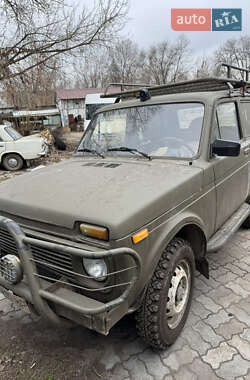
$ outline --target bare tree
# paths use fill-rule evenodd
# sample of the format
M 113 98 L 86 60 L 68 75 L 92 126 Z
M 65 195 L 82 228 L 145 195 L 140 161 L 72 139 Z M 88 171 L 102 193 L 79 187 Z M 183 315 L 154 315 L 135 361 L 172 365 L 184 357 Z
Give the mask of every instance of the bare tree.
M 60 72 L 61 68 L 58 59 L 52 59 L 47 63 L 39 64 L 31 69 L 23 75 L 22 75 L 2 81 L 2 88 L 7 104 L 11 104 L 16 107 L 22 107 L 35 108 L 38 106 L 47 106 L 55 103 L 55 89 L 60 78 Z
M 76 86 L 91 87 L 104 87 L 111 82 L 124 82 L 135 83 L 139 81 L 145 82 L 145 70 L 144 65 L 145 57 L 145 53 L 139 50 L 138 45 L 129 39 L 117 40 L 107 47 L 102 48 L 98 47 L 92 47 L 85 50 L 84 56 L 76 60 L 73 66 Z
M 197 59 L 194 65 L 194 71 L 193 75 L 195 79 L 204 78 L 208 77 L 214 74 L 215 68 L 214 62 L 211 56 L 204 56 Z
M 169 76 L 170 71 L 174 61 L 174 53 L 173 49 L 168 41 L 165 41 L 151 47 L 147 55 L 147 70 L 152 80 L 155 84 L 162 84 L 167 83 Z
M 108 49 L 106 48 L 96 47 L 98 48 L 94 48 L 86 49 L 84 56 L 75 60 L 73 64 L 74 82 L 75 87 L 98 87 L 102 88 L 106 86 L 109 81 L 109 62 Z
M 187 79 L 189 70 L 189 60 L 190 52 L 189 45 L 190 43 L 183 35 L 173 42 L 164 41 L 146 50 L 140 49 L 137 44 L 129 39 L 120 40 L 107 48 L 103 49 L 93 47 L 84 51 L 86 53 L 82 58 L 77 60 L 73 67 L 75 79 L 74 83 L 78 86 L 91 87 L 104 87 L 110 82 L 162 84 L 172 81 L 173 82 Z
M 48 0 L 22 0 L 24 1 L 16 0 L 1 0 L 1 3 L 0 3 L 2 11 L 4 12 L 7 17 L 11 17 L 10 16 L 14 18 L 18 26 L 19 26 L 23 25 L 24 27 L 26 21 L 31 21 L 29 18 L 31 14 L 33 14 L 34 10 L 44 12 L 50 8 L 50 1 Z M 57 2 L 62 4 L 62 0 L 58 0 Z
M 250 36 L 245 36 L 237 39 L 230 39 L 222 46 L 215 52 L 215 62 L 217 65 L 224 62 L 241 67 L 246 68 L 250 68 Z M 233 72 L 233 76 L 238 77 L 242 74 Z
M 140 75 L 140 71 L 142 64 L 142 56 L 136 43 L 135 43 L 129 39 L 125 39 L 118 42 L 114 47 L 109 50 L 109 62 L 108 66 L 109 74 L 109 80 L 112 82 L 129 82 L 127 83 L 137 82 Z
M 172 68 L 172 74 L 171 81 L 174 82 L 187 79 L 188 67 L 188 62 L 190 54 L 190 47 L 189 49 L 190 41 L 183 35 L 182 34 L 177 40 L 173 47 L 174 55 L 174 64 Z
M 82 52 L 86 46 L 110 42 L 117 33 L 123 26 L 128 9 L 128 0 L 96 0 L 91 10 L 84 6 L 76 12 L 73 7 L 64 3 L 64 0 L 0 0 L 0 9 L 2 13 L 2 17 L 0 23 L 0 80 L 11 78 L 24 74 L 29 70 L 54 58 L 61 54 L 66 54 L 73 51 L 78 51 Z M 33 60 L 29 58 L 36 58 Z
M 187 60 L 190 53 L 189 50 L 189 41 L 185 37 L 181 36 L 174 44 L 168 41 L 164 41 L 156 45 L 151 47 L 147 55 L 147 70 L 151 79 L 151 81 L 157 84 L 164 84 L 171 81 L 172 82 L 186 78 L 187 70 Z

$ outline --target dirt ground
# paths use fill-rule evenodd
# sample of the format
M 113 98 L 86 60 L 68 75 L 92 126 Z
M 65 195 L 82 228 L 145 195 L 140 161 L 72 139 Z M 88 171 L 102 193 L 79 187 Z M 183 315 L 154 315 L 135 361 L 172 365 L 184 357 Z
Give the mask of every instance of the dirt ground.
M 109 346 L 116 347 L 117 353 L 122 345 L 125 348 L 132 343 L 137 337 L 131 318 L 126 318 L 113 328 L 111 334 L 107 337 L 102 336 L 85 328 L 79 327 L 69 330 L 57 329 L 41 320 L 34 320 L 31 315 L 21 308 L 17 308 L 16 304 L 12 304 L 7 300 L 1 301 L 0 320 L 0 380 L 67 380 L 72 379 L 91 380 L 110 379 L 111 375 L 105 367 L 104 360 L 104 356 Z M 10 308 L 13 308 L 9 313 L 5 314 Z M 4 311 L 3 302 L 6 303 Z M 123 379 L 118 376 L 117 379 Z

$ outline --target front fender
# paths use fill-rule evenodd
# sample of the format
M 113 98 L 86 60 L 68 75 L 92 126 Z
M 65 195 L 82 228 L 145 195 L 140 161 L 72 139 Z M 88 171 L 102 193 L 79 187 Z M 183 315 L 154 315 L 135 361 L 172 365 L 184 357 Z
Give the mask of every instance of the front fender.
M 172 239 L 180 232 L 183 227 L 190 225 L 194 225 L 200 229 L 203 233 L 205 241 L 206 241 L 205 227 L 203 222 L 200 217 L 193 213 L 189 212 L 183 212 L 169 219 L 165 222 L 155 228 L 151 231 L 150 236 L 149 248 L 146 254 L 148 256 L 143 259 L 144 264 L 143 273 L 145 280 L 144 286 L 146 286 L 149 280 L 152 276 L 157 265 L 159 261 L 163 251 Z M 204 249 L 203 256 L 205 252 Z

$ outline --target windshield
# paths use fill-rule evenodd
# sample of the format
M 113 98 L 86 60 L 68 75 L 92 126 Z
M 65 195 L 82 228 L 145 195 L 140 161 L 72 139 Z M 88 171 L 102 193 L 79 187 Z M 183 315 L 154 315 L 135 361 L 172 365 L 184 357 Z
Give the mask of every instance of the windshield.
M 6 127 L 5 130 L 9 135 L 9 136 L 15 140 L 17 140 L 23 137 L 22 136 L 22 135 L 17 132 L 14 128 L 10 127 Z
M 88 149 L 103 154 L 130 154 L 124 150 L 113 151 L 114 148 L 123 148 L 136 149 L 147 154 L 152 157 L 174 157 L 193 158 L 198 152 L 199 144 L 203 121 L 204 111 L 204 106 L 199 103 L 177 103 L 173 104 L 165 104 L 135 107 L 119 109 L 104 112 L 96 115 L 86 132 L 78 148 L 79 152 L 84 149 Z
M 86 120 L 91 120 L 95 112 L 99 109 L 103 107 L 108 105 L 110 103 L 99 103 L 97 104 L 86 104 Z M 111 102 L 110 104 L 112 104 Z

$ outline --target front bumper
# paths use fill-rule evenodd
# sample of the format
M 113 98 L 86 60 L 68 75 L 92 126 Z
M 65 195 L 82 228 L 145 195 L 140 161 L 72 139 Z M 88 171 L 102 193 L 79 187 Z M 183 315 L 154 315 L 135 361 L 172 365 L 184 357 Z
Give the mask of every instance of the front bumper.
M 41 152 L 38 156 L 41 157 L 47 157 L 49 154 L 49 146 L 46 146 L 45 150 Z
M 141 270 L 141 259 L 137 252 L 127 247 L 94 252 L 53 243 L 46 241 L 27 237 L 17 223 L 10 219 L 0 216 L 0 228 L 7 230 L 16 244 L 24 275 L 23 280 L 15 285 L 10 283 L 0 276 L 0 286 L 25 300 L 33 305 L 37 313 L 51 322 L 58 325 L 65 324 L 65 318 L 95 330 L 106 335 L 114 324 L 123 316 L 128 312 L 129 306 L 128 301 L 131 295 L 135 291 Z M 63 278 L 55 279 L 52 283 L 50 278 L 40 275 L 36 266 L 36 261 L 33 257 L 30 244 L 43 248 L 49 249 L 59 253 L 64 252 L 74 256 L 92 259 L 102 258 L 104 259 L 112 256 L 127 255 L 132 259 L 133 265 L 120 271 L 132 270 L 132 275 L 128 282 L 120 284 L 115 284 L 114 286 L 121 286 L 124 290 L 120 296 L 106 303 L 101 302 L 85 296 L 75 291 L 77 287 Z M 113 275 L 118 272 L 114 272 L 107 275 Z M 67 269 L 59 269 L 67 272 Z

